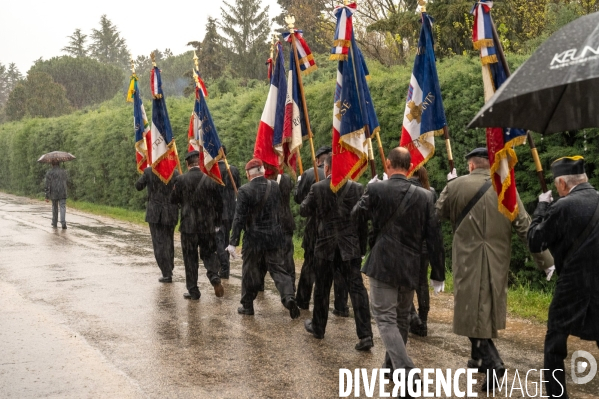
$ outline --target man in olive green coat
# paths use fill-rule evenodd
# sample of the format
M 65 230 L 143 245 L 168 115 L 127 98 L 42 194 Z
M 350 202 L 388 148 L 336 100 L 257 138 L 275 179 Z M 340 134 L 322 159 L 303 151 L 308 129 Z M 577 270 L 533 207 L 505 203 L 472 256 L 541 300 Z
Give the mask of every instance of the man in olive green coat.
M 486 148 L 477 148 L 467 155 L 470 174 L 458 178 L 454 171 L 448 175 L 449 182 L 442 192 L 436 204 L 437 211 L 441 219 L 450 220 L 454 231 L 452 250 L 452 264 L 454 283 L 454 313 L 453 330 L 456 334 L 469 337 L 472 343 L 472 358 L 468 363 L 468 368 L 478 368 L 479 372 L 494 370 L 499 377 L 506 371 L 492 339 L 498 337 L 498 331 L 506 328 L 506 319 L 508 271 L 510 267 L 512 228 L 525 244 L 531 220 L 518 196 L 518 214 L 512 223 L 498 209 L 498 197 L 490 182 L 490 167 Z M 544 270 L 553 266 L 553 257 L 546 251 L 540 254 L 533 254 L 537 266 Z M 477 194 L 481 195 L 475 203 L 474 199 Z M 469 203 L 474 205 L 468 210 Z

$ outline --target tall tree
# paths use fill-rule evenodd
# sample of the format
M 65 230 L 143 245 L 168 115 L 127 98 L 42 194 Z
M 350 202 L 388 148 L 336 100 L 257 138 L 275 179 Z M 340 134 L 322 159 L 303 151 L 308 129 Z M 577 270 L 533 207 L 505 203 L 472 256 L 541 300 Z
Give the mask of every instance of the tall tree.
M 69 44 L 62 49 L 61 51 L 65 52 L 69 55 L 75 57 L 86 57 L 88 51 L 86 47 L 86 40 L 88 36 L 82 33 L 80 29 L 76 29 L 72 35 L 67 37 L 71 40 L 69 40 Z
M 224 36 L 225 44 L 232 54 L 232 63 L 236 72 L 242 77 L 260 79 L 264 79 L 264 63 L 268 57 L 268 46 L 267 42 L 270 31 L 270 23 L 268 15 L 268 6 L 261 8 L 261 0 L 236 0 L 234 6 L 224 1 L 225 7 L 221 7 L 222 20 L 220 26 Z
M 7 74 L 7 70 L 6 66 L 1 63 L 0 64 L 0 108 L 2 108 L 6 102 L 8 98 L 9 93 L 8 88 Z
M 92 41 L 89 47 L 90 56 L 101 62 L 117 65 L 125 68 L 129 68 L 129 52 L 127 48 L 125 39 L 122 38 L 115 25 L 108 19 L 106 15 L 102 15 L 100 21 L 100 29 L 93 29 L 91 36 Z
M 72 109 L 66 96 L 66 90 L 62 85 L 55 83 L 49 74 L 41 72 L 33 72 L 28 74 L 27 79 L 17 84 L 17 85 L 10 94 L 7 102 L 5 111 L 8 120 L 19 120 L 26 116 L 35 117 L 52 117 L 62 115 L 71 112 Z
M 226 56 L 223 51 L 223 38 L 219 35 L 217 27 L 217 20 L 209 16 L 206 28 L 206 33 L 199 49 L 200 67 L 200 71 L 203 78 L 210 79 L 214 79 L 220 76 L 226 64 Z

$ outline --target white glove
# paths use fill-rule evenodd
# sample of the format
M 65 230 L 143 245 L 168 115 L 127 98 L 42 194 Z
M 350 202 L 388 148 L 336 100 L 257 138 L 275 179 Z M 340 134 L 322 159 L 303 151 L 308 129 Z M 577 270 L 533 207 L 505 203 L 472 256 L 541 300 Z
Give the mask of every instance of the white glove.
M 452 168 L 454 169 L 447 175 L 447 180 L 449 181 L 458 177 L 457 173 L 456 168 Z
M 228 245 L 226 249 L 227 253 L 228 251 L 229 253 L 233 259 L 235 259 L 237 258 L 236 247 L 232 245 Z
M 300 182 L 301 180 L 301 175 L 297 177 L 297 182 Z
M 553 274 L 555 270 L 555 266 L 554 265 L 547 269 L 545 269 L 545 272 L 547 277 L 547 281 L 550 281 Z
M 388 180 L 389 178 L 387 174 L 385 173 L 383 173 L 383 181 Z
M 220 227 L 215 227 L 215 231 L 217 234 L 220 230 Z
M 552 191 L 550 190 L 546 192 L 539 195 L 539 202 L 543 202 L 550 203 L 553 201 L 552 195 Z
M 430 281 L 430 285 L 432 286 L 434 290 L 434 294 L 438 296 L 439 292 L 443 292 L 444 290 L 444 282 L 436 281 L 431 279 Z
M 376 176 L 372 178 L 369 182 L 369 184 L 374 183 L 380 181 L 378 178 L 378 176 Z

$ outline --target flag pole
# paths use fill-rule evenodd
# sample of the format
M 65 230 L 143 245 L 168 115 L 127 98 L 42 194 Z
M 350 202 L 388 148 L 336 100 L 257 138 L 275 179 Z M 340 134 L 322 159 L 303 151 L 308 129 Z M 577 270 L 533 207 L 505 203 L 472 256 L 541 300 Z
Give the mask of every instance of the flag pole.
M 219 151 L 223 159 L 232 185 L 234 189 L 235 194 L 237 195 L 237 188 L 231 172 L 230 168 L 223 150 L 222 151 L 222 145 Z M 195 50 L 194 51 L 194 57 L 193 57 L 195 69 L 192 71 L 197 89 L 201 90 L 199 82 L 199 77 L 195 71 L 199 71 L 199 59 Z M 201 151 L 203 151 L 203 147 L 199 146 Z
M 319 181 L 318 169 L 315 154 L 313 139 L 305 96 L 301 72 L 298 55 L 294 27 L 295 18 L 289 15 L 286 19 L 290 33 L 292 49 L 293 49 L 296 70 L 300 91 L 304 113 L 304 117 L 307 129 L 314 171 L 315 181 Z M 301 156 L 300 159 L 300 170 L 302 170 L 304 166 L 301 166 Z M 300 151 L 298 150 L 297 154 L 299 155 Z
M 534 140 L 531 134 L 530 130 L 527 130 L 526 135 L 527 140 L 530 146 L 531 153 L 535 164 L 535 167 L 540 184 L 543 192 L 547 192 L 548 190 L 543 171 L 543 169 L 537 150 Z M 505 69 L 506 73 L 506 77 L 509 77 L 511 75 L 508 64 L 506 60 L 502 45 L 501 45 L 494 21 L 491 18 L 491 23 L 493 36 L 494 40 L 497 44 L 497 53 Z

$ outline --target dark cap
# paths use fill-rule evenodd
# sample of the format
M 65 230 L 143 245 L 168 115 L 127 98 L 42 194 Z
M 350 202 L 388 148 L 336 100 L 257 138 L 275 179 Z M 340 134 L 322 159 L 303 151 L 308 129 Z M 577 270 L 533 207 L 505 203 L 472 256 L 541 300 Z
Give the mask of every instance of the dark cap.
M 332 152 L 332 147 L 330 146 L 322 146 L 316 151 L 315 155 L 317 158 L 321 156 L 322 155 L 328 154 Z
M 251 169 L 261 167 L 263 166 L 263 162 L 259 159 L 255 158 L 252 158 L 245 166 L 245 170 L 247 171 Z
M 581 156 L 573 156 L 571 157 L 566 157 L 560 158 L 555 161 L 551 165 L 551 170 L 554 178 L 566 175 L 577 175 L 585 173 L 584 162 L 584 158 Z
M 194 151 L 189 152 L 185 155 L 185 159 L 186 161 L 192 157 L 197 156 L 195 157 L 199 157 L 199 152 L 196 150 L 192 150 Z
M 472 157 L 476 157 L 489 159 L 488 158 L 488 152 L 487 148 L 481 147 L 477 148 L 476 148 L 466 155 L 465 158 L 468 159 Z

